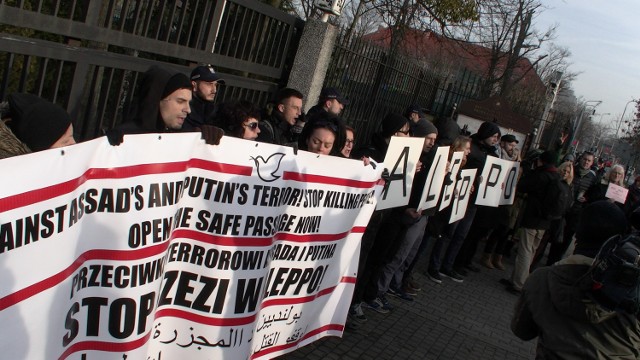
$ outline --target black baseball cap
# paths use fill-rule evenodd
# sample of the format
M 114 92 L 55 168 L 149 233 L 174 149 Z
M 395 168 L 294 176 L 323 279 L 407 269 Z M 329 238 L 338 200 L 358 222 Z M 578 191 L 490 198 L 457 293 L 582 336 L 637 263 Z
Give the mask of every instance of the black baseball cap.
M 506 134 L 501 137 L 501 141 L 509 143 L 515 142 L 517 145 L 519 142 L 515 136 L 511 134 Z
M 342 96 L 338 90 L 335 88 L 330 87 L 322 89 L 320 96 L 321 101 L 322 100 L 326 100 L 335 99 L 340 103 L 344 105 L 348 105 L 349 104 L 349 100 Z
M 210 82 L 216 81 L 224 85 L 224 80 L 216 73 L 212 66 L 208 65 L 204 66 L 199 66 L 193 69 L 191 73 L 190 79 L 194 81 L 199 80 Z

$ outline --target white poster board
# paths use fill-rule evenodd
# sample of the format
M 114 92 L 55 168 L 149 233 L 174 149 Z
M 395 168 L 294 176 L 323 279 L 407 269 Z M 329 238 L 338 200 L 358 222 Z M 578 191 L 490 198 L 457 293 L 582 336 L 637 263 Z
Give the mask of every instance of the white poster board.
M 487 156 L 481 175 L 482 180 L 477 189 L 478 193 L 476 199 L 476 204 L 485 206 L 496 207 L 500 205 L 500 201 L 504 190 L 504 181 L 511 167 L 511 161 L 499 159 L 498 157 Z
M 405 137 L 392 137 L 382 166 L 387 169 L 391 180 L 385 184 L 376 208 L 377 210 L 402 206 L 408 204 L 414 177 L 422 150 L 424 142 L 424 138 Z
M 451 160 L 451 171 L 449 177 L 453 181 L 450 185 L 446 185 L 443 191 L 443 196 L 439 210 L 442 210 L 448 206 L 451 202 L 453 197 L 455 186 L 457 182 L 458 172 L 459 174 L 460 170 L 464 153 L 463 151 L 459 151 L 453 153 Z
M 505 177 L 503 191 L 501 195 L 499 205 L 512 205 L 515 199 L 516 189 L 520 167 L 520 163 L 518 162 L 508 161 L 510 164 Z
M 448 155 L 449 151 L 449 146 L 437 147 L 437 150 L 433 162 L 429 168 L 427 177 L 423 189 L 420 202 L 418 206 L 418 210 L 424 210 L 432 208 L 437 205 L 444 181 L 446 173 Z
M 465 169 L 460 171 L 460 178 L 457 182 L 455 187 L 457 195 L 453 200 L 451 216 L 449 223 L 452 223 L 463 218 L 466 212 L 470 197 L 472 196 L 472 188 L 477 169 Z
M 612 183 L 609 183 L 605 196 L 606 197 L 615 201 L 616 202 L 624 204 L 626 202 L 628 191 L 628 189 Z

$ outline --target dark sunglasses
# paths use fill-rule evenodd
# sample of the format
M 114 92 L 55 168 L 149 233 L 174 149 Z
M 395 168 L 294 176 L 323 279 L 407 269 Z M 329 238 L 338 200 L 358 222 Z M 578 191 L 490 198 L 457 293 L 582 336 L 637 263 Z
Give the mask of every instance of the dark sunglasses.
M 403 133 L 405 135 L 409 135 L 410 131 L 410 129 L 403 131 L 402 130 L 398 130 L 397 133 Z
M 243 124 L 243 126 L 247 127 L 253 130 L 257 129 L 259 125 L 259 122 L 252 122 L 248 124 Z

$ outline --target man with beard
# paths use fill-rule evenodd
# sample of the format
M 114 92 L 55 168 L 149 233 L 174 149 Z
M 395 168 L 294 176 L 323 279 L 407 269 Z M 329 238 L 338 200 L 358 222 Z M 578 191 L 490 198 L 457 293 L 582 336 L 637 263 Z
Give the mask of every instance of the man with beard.
M 214 103 L 218 89 L 218 85 L 225 83 L 223 79 L 215 72 L 212 66 L 209 65 L 205 66 L 199 66 L 193 69 L 190 76 L 193 94 L 190 104 L 191 112 L 187 117 L 183 127 L 186 130 L 200 127 L 205 124 L 210 125 L 217 125 L 215 118 L 217 109 Z

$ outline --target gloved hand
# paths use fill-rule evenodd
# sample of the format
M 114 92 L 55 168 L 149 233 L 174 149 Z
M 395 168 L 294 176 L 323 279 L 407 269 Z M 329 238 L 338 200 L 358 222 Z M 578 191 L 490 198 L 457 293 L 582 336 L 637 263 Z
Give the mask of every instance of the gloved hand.
M 202 137 L 208 145 L 218 145 L 221 139 L 225 132 L 220 128 L 212 125 L 202 125 L 199 129 L 201 133 Z
M 110 129 L 105 132 L 105 134 L 111 146 L 119 146 L 123 141 L 124 131 L 123 131 L 119 129 Z

